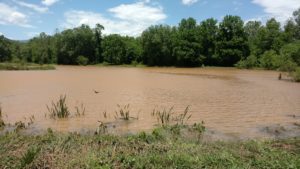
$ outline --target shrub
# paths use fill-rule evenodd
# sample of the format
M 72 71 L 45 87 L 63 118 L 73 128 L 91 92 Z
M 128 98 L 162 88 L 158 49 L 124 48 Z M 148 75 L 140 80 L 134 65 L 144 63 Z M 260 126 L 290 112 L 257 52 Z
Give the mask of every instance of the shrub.
M 300 67 L 297 67 L 295 71 L 290 73 L 292 74 L 291 75 L 294 81 L 299 82 L 300 82 Z
M 248 69 L 255 67 L 258 67 L 259 63 L 257 57 L 255 55 L 251 55 L 244 60 L 239 61 L 235 66 L 239 68 L 243 68 Z
M 280 66 L 279 69 L 280 71 L 291 72 L 296 70 L 297 66 L 297 64 L 290 59 L 288 59 L 285 61 L 280 62 Z
M 77 57 L 77 64 L 80 65 L 84 65 L 84 66 L 88 64 L 89 60 L 89 59 L 81 55 Z
M 259 58 L 260 63 L 260 67 L 270 70 L 272 70 L 276 69 L 280 67 L 280 63 L 282 62 L 282 57 L 279 56 L 281 55 L 279 55 L 273 50 L 268 50 L 270 51 L 266 51 L 263 55 L 262 54 L 260 60 Z
M 296 41 L 298 42 L 291 43 L 286 45 L 281 48 L 280 53 L 283 56 L 287 58 L 289 58 L 299 66 L 300 66 L 300 41 Z

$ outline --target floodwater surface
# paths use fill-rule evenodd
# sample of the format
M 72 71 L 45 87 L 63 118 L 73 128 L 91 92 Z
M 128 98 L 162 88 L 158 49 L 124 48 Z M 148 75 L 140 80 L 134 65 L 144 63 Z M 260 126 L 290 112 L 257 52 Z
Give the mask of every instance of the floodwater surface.
M 34 115 L 36 127 L 42 129 L 52 128 L 59 131 L 70 131 L 93 130 L 97 128 L 99 121 L 108 122 L 114 122 L 117 104 L 122 105 L 130 104 L 130 115 L 139 118 L 126 123 L 124 122 L 116 125 L 116 129 L 123 132 L 133 132 L 152 129 L 157 123 L 157 119 L 152 116 L 152 110 L 174 107 L 174 112 L 183 112 L 186 106 L 190 106 L 191 117 L 189 123 L 204 121 L 207 128 L 221 133 L 249 137 L 259 137 L 264 136 L 258 131 L 260 127 L 276 125 L 288 125 L 299 121 L 300 109 L 300 84 L 277 79 L 279 72 L 256 70 L 240 70 L 232 68 L 136 68 L 114 67 L 95 67 L 57 66 L 57 70 L 49 71 L 0 71 L 0 101 L 4 114 L 4 120 L 11 123 L 22 120 Z M 50 106 L 52 101 L 56 101 L 62 94 L 67 96 L 67 102 L 71 111 L 75 111 L 74 107 L 83 104 L 86 109 L 85 115 L 81 117 L 73 117 L 61 120 L 53 120 L 46 116 L 47 112 L 46 104 Z M 102 114 L 107 111 L 107 118 Z M 95 94 L 94 90 L 100 92 Z

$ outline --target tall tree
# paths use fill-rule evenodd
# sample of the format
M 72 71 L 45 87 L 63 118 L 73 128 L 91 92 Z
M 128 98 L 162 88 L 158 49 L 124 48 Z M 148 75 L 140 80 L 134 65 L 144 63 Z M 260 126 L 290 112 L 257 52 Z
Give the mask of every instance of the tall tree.
M 204 64 L 207 65 L 213 65 L 215 64 L 215 60 L 213 58 L 214 52 L 215 54 L 215 49 L 217 34 L 218 31 L 217 20 L 211 18 L 206 20 L 205 20 L 200 23 L 199 28 L 200 41 L 200 45 L 202 46 L 201 50 L 201 54 L 204 56 L 205 56 Z
M 11 45 L 9 40 L 7 39 L 2 35 L 0 37 L 0 62 L 9 61 L 11 60 L 11 54 L 10 45 Z
M 201 59 L 200 55 L 201 49 L 199 32 L 198 31 L 196 21 L 194 18 L 190 18 L 186 19 L 182 19 L 180 23 L 179 24 L 176 39 L 175 41 L 174 54 L 176 57 L 178 66 L 198 66 L 202 64 L 203 63 L 203 59 Z
M 216 48 L 216 56 L 219 62 L 219 65 L 226 66 L 232 66 L 240 60 L 248 56 L 249 54 L 249 48 L 247 42 L 247 37 L 243 27 L 243 22 L 239 16 L 235 16 L 227 15 L 220 24 L 218 34 Z
M 169 26 L 159 25 L 155 26 L 150 27 L 142 33 L 141 40 L 142 45 L 143 49 L 143 62 L 148 65 L 152 66 L 156 65 L 161 66 L 167 66 L 172 65 L 175 63 L 175 59 L 173 58 L 172 51 L 173 47 L 172 46 L 173 34 L 174 30 Z
M 104 26 L 103 26 L 100 24 L 96 24 L 96 26 L 94 30 L 95 34 L 95 55 L 96 59 L 95 61 L 96 63 L 100 63 L 103 62 L 102 51 L 103 53 L 102 48 L 102 31 L 104 30 Z
M 259 42 L 258 35 L 261 28 L 262 30 L 262 26 L 261 22 L 257 21 L 250 21 L 248 22 L 247 22 L 244 28 L 246 35 L 248 38 L 248 45 L 252 55 L 256 55 L 255 56 L 259 55 L 259 48 L 258 44 Z

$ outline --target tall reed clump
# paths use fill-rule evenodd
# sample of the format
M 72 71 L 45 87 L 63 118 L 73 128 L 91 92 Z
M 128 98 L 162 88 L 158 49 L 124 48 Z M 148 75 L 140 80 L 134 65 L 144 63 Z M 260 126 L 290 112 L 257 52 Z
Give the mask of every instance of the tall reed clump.
M 79 106 L 75 106 L 75 111 L 76 109 L 75 114 L 75 116 L 78 117 L 86 115 L 85 114 L 86 109 L 85 108 L 82 102 L 79 108 Z
M 172 107 L 168 110 L 165 109 L 165 108 L 161 111 L 162 110 L 158 110 L 154 109 L 152 113 L 152 116 L 156 116 L 158 123 L 162 125 L 162 126 L 166 126 L 169 125 L 170 121 L 171 121 L 171 117 L 173 112 L 173 108 L 175 107 Z
M 166 126 L 170 125 L 171 123 L 174 124 L 174 123 L 177 125 L 185 125 L 190 118 L 191 118 L 191 114 L 189 114 L 189 106 L 186 107 L 184 111 L 184 112 L 179 114 L 174 112 L 174 107 L 172 106 L 169 110 L 165 109 L 161 110 L 158 110 L 154 109 L 152 113 L 152 116 L 155 116 L 157 119 L 158 123 L 162 125 L 163 127 Z
M 2 107 L 0 103 L 0 128 L 4 127 L 5 125 L 5 124 L 2 118 Z
M 189 119 L 190 119 L 192 115 L 187 113 L 189 112 L 189 106 L 187 106 L 182 114 L 180 114 L 177 116 L 176 116 L 174 120 L 176 121 L 178 125 L 185 125 Z
M 118 109 L 119 110 L 115 111 L 115 118 L 118 119 L 118 118 L 123 120 L 127 121 L 131 119 L 138 119 L 138 117 L 134 117 L 130 116 L 130 105 L 128 104 L 124 106 L 123 107 L 118 104 L 118 106 L 117 104 Z
M 50 118 L 56 119 L 54 118 L 68 118 L 70 116 L 70 112 L 68 107 L 66 103 L 66 95 L 61 95 L 59 99 L 56 103 L 52 101 L 52 104 L 50 108 L 47 104 L 47 107 L 48 111 Z

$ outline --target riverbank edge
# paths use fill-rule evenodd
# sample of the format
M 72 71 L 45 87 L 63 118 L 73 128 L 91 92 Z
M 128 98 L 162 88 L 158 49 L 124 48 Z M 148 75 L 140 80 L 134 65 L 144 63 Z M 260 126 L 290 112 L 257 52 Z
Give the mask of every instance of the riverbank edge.
M 0 62 L 0 69 L 1 71 L 5 70 L 9 71 L 26 70 L 54 70 L 56 69 L 55 65 L 51 64 L 42 64 L 26 63 L 12 63 L 4 62 Z
M 0 136 L 0 168 L 300 168 L 300 137 L 283 139 L 252 140 L 236 141 L 204 141 L 199 137 L 195 135 L 190 135 L 185 132 L 178 132 L 171 128 L 158 127 L 149 133 L 141 132 L 137 134 L 127 135 L 122 136 L 109 134 L 83 135 L 76 133 L 65 133 L 53 132 L 50 128 L 46 133 L 38 135 L 27 135 L 16 132 L 10 132 Z

